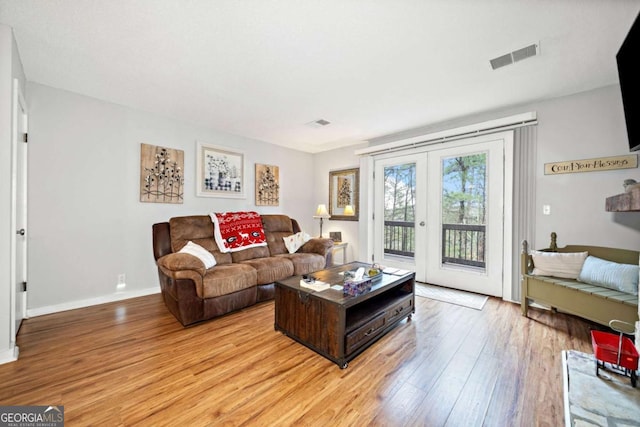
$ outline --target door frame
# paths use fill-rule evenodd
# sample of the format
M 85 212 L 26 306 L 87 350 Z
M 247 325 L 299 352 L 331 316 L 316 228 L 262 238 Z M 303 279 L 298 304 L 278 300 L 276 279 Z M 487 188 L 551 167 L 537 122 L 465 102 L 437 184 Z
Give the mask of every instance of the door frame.
M 25 239 L 22 268 L 21 272 L 16 271 L 16 265 L 18 256 L 16 231 L 19 223 L 24 224 L 23 228 L 27 228 L 27 179 L 28 151 L 27 144 L 20 140 L 20 134 L 28 132 L 28 119 L 26 102 L 18 79 L 13 79 L 12 106 L 12 125 L 11 194 L 11 219 L 10 268 L 11 291 L 10 296 L 10 339 L 15 342 L 18 331 L 18 322 L 27 317 L 27 291 L 22 292 L 21 303 L 18 300 L 17 280 L 20 274 L 25 282 L 27 279 L 27 244 Z M 23 218 L 19 221 L 17 217 L 19 210 L 17 205 L 19 192 L 22 192 L 22 201 L 24 205 L 22 211 Z M 22 174 L 22 189 L 18 189 L 18 173 Z M 18 152 L 21 148 L 23 155 L 19 159 Z M 22 125 L 23 130 L 19 129 Z
M 367 218 L 367 231 L 371 237 L 367 239 L 366 250 L 367 250 L 366 259 L 374 259 L 374 246 L 375 240 L 374 233 L 373 216 L 375 212 L 375 185 L 374 180 L 375 164 L 377 160 L 414 154 L 441 149 L 473 144 L 486 141 L 487 138 L 494 139 L 504 138 L 503 159 L 503 249 L 503 265 L 502 298 L 506 300 L 512 300 L 513 291 L 512 274 L 513 254 L 511 250 L 513 235 L 513 219 L 512 212 L 513 200 L 514 160 L 514 133 L 512 129 L 500 131 L 449 141 L 430 144 L 418 147 L 409 147 L 405 149 L 399 149 L 392 152 L 372 154 L 361 160 L 361 166 L 368 171 L 367 189 L 368 203 L 361 203 L 361 207 L 368 208 L 369 212 L 362 211 L 363 218 Z

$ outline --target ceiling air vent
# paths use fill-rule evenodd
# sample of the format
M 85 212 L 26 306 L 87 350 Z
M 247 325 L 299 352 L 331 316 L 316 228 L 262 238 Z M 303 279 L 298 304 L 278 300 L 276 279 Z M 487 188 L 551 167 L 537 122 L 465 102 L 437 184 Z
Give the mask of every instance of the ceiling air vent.
M 493 70 L 497 69 L 528 58 L 535 56 L 539 54 L 539 44 L 533 44 L 528 46 L 527 46 L 509 53 L 490 60 L 490 63 Z
M 513 60 L 511 54 L 507 54 L 490 60 L 491 65 L 494 70 L 496 69 L 513 63 Z
M 514 62 L 516 62 L 537 55 L 537 44 L 533 44 L 526 47 L 517 50 L 512 52 L 512 54 Z
M 320 119 L 307 123 L 307 125 L 315 127 L 323 127 L 328 125 L 332 122 L 327 121 L 329 120 L 321 119 Z

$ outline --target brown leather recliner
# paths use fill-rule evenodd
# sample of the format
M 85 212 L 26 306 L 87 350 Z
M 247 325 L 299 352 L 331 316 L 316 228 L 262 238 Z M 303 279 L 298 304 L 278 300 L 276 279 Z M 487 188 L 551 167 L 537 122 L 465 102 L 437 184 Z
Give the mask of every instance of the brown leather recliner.
M 159 274 L 160 286 L 164 301 L 170 312 L 185 326 L 226 314 L 274 297 L 274 282 L 295 275 L 303 275 L 331 266 L 333 242 L 329 239 L 314 238 L 290 255 L 282 238 L 299 232 L 300 228 L 296 220 L 284 215 L 261 215 L 268 246 L 250 248 L 238 252 L 221 253 L 215 241 L 213 224 L 209 215 L 197 215 L 171 218 L 169 222 L 153 224 L 153 250 Z M 184 253 L 177 253 L 188 241 L 192 241 L 212 253 L 216 260 L 216 265 L 208 270 L 196 256 Z

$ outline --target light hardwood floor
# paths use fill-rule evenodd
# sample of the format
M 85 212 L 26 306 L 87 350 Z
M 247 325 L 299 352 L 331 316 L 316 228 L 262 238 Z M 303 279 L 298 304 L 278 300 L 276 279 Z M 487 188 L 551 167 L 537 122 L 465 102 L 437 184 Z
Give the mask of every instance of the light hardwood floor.
M 183 328 L 166 310 L 159 294 L 24 320 L 18 339 L 20 360 L 0 366 L 0 405 L 64 405 L 66 426 L 168 425 L 197 426 L 205 425 L 412 426 L 563 426 L 561 349 L 575 349 L 590 353 L 589 323 L 571 316 L 533 309 L 528 319 L 520 315 L 520 306 L 490 297 L 482 312 L 417 296 L 416 313 L 351 362 L 345 370 L 274 330 L 274 306 L 272 301 L 189 328 Z

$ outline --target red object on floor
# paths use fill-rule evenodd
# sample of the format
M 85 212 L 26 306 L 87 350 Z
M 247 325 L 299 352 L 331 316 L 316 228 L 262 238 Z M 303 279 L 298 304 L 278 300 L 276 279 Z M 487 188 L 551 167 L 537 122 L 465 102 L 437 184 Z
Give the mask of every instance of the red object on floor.
M 621 368 L 625 368 L 634 371 L 638 369 L 639 354 L 632 341 L 628 338 L 623 336 L 601 331 L 591 331 L 592 345 L 595 357 L 602 362 L 608 362 Z M 620 352 L 620 357 L 618 362 L 619 349 L 620 347 L 620 340 L 622 340 L 622 344 Z

